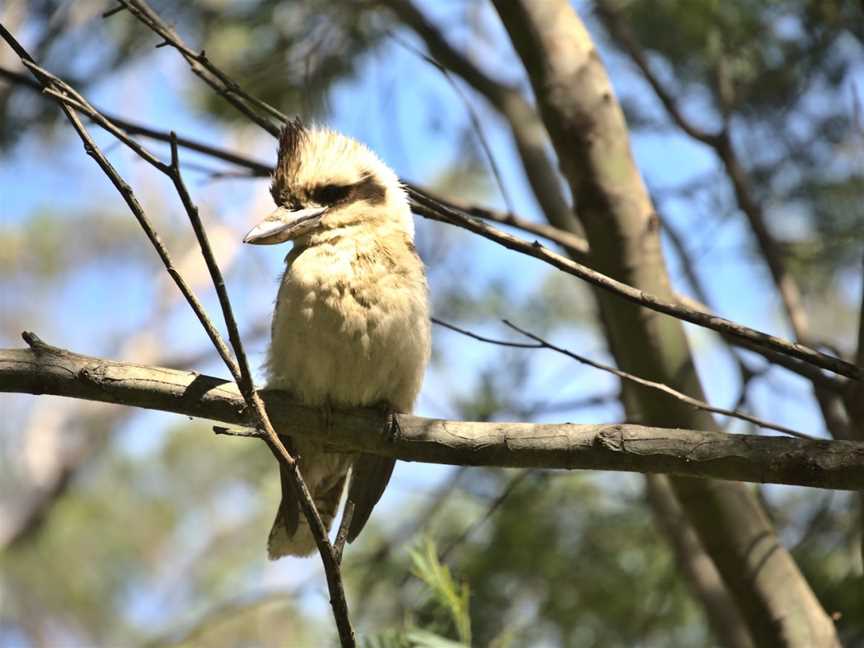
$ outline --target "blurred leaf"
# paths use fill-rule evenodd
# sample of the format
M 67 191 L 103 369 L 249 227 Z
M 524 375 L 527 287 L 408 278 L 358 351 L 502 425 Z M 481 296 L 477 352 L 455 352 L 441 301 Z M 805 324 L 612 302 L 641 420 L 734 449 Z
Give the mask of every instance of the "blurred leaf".
M 471 645 L 471 625 L 469 611 L 469 588 L 466 582 L 459 584 L 454 580 L 448 568 L 439 562 L 435 543 L 428 539 L 420 547 L 411 551 L 412 573 L 428 587 L 431 596 L 441 608 L 447 611 L 460 641 L 465 645 Z

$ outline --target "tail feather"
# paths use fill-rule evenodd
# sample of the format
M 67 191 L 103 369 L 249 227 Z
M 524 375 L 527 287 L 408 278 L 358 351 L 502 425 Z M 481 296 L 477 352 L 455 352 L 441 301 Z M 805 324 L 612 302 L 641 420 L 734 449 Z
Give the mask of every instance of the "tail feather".
M 353 542 L 362 530 L 371 515 L 373 509 L 379 500 L 391 477 L 395 463 L 394 459 L 377 455 L 359 454 L 355 460 L 352 467 L 348 498 L 355 505 L 347 537 L 348 542 Z
M 282 500 L 268 538 L 268 556 L 271 561 L 287 555 L 298 556 L 308 556 L 318 548 L 308 523 L 300 508 L 299 500 L 292 484 L 287 481 L 287 475 L 282 472 Z M 314 502 L 326 531 L 331 527 L 337 511 L 344 488 L 348 468 L 334 479 L 318 484 L 312 484 L 310 490 Z
M 352 543 L 364 527 L 390 479 L 395 463 L 395 459 L 362 453 L 353 457 L 344 454 L 323 452 L 318 448 L 300 443 L 297 439 L 285 441 L 293 441 L 292 448 L 298 460 L 299 467 L 325 528 L 329 532 L 339 506 L 350 466 L 351 476 L 348 498 L 354 506 L 348 529 L 347 540 Z M 307 521 L 301 510 L 300 503 L 287 469 L 280 464 L 280 475 L 282 498 L 268 538 L 268 556 L 272 561 L 287 555 L 308 556 L 316 550 L 315 540 Z

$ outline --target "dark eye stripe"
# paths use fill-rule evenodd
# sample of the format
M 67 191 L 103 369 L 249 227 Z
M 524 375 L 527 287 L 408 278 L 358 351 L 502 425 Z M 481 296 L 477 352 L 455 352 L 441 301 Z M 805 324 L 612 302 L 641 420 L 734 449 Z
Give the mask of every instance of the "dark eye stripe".
M 322 205 L 333 205 L 343 201 L 350 196 L 352 189 L 352 185 L 336 185 L 330 184 L 315 189 L 312 196 L 315 201 Z

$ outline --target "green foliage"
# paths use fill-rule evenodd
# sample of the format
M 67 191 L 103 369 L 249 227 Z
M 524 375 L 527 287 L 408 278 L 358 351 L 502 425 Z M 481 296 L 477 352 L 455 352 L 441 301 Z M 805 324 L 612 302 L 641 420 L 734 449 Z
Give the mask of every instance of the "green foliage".
M 851 30 L 860 35 L 860 10 L 845 2 L 743 0 L 736 2 L 717 0 L 693 0 L 683 4 L 674 0 L 641 1 L 616 3 L 623 6 L 642 46 L 662 55 L 674 68 L 674 77 L 678 82 L 706 89 L 713 94 L 717 106 L 724 111 L 741 110 L 754 115 L 762 111 L 780 111 L 796 100 L 802 89 L 818 78 L 836 86 L 844 78 L 851 61 L 838 52 L 843 34 Z M 673 24 L 675 37 L 667 37 Z
M 403 632 L 391 631 L 371 637 L 365 638 L 362 644 L 363 648 L 467 648 L 469 644 L 452 641 L 432 632 L 418 629 L 411 629 Z
M 286 3 L 275 0 L 259 0 L 225 5 L 202 6 L 188 14 L 189 29 L 207 36 L 201 45 L 216 62 L 234 78 L 243 80 L 244 89 L 288 114 L 297 113 L 308 117 L 327 113 L 327 93 L 336 83 L 354 77 L 368 55 L 383 38 L 383 24 L 360 3 L 349 0 L 314 0 Z M 198 92 L 201 103 L 209 111 L 228 121 L 243 120 L 241 116 L 213 92 Z
M 262 557 L 270 504 L 275 508 L 275 496 L 262 503 L 261 482 L 273 467 L 266 449 L 246 442 L 234 443 L 214 438 L 203 425 L 177 425 L 164 444 L 136 456 L 118 450 L 106 451 L 75 482 L 52 514 L 51 527 L 0 556 L 3 590 L 16 592 L 0 610 L 0 625 L 16 620 L 62 619 L 67 631 L 87 645 L 127 645 L 140 643 L 144 637 L 191 620 L 211 605 L 211 601 L 230 597 Z M 157 621 L 141 622 L 141 603 L 141 597 L 158 609 L 167 587 L 176 603 L 161 610 Z
M 434 542 L 427 539 L 421 546 L 411 551 L 412 573 L 426 585 L 429 591 L 431 599 L 444 611 L 449 615 L 449 619 L 455 629 L 458 639 L 465 645 L 471 645 L 471 625 L 469 613 L 469 588 L 467 582 L 459 584 L 454 580 L 448 568 L 440 563 Z
M 475 639 L 479 645 L 486 645 L 500 635 L 505 621 L 516 645 L 700 645 L 707 640 L 697 620 L 698 616 L 677 575 L 677 569 L 652 524 L 643 502 L 632 494 L 639 482 L 622 476 L 588 479 L 581 476 L 538 472 L 521 482 L 478 536 L 459 548 L 454 564 L 473 586 L 472 617 Z M 483 471 L 493 482 L 482 487 L 504 489 L 509 473 L 502 471 Z
M 422 615 L 425 619 L 421 627 L 409 622 L 404 630 L 390 630 L 364 638 L 363 643 L 364 648 L 467 648 L 471 646 L 471 623 L 469 609 L 469 587 L 467 582 L 457 583 L 449 569 L 440 562 L 434 542 L 427 538 L 410 551 L 411 573 L 423 583 L 426 600 Z M 456 636 L 456 640 L 450 639 L 448 635 Z

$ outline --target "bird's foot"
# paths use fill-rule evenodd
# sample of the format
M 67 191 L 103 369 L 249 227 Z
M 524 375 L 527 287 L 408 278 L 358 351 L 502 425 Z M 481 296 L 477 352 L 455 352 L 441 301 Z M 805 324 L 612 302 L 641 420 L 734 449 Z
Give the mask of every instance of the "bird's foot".
M 391 410 L 389 413 L 388 439 L 391 443 L 395 443 L 402 435 L 402 431 L 397 412 Z

